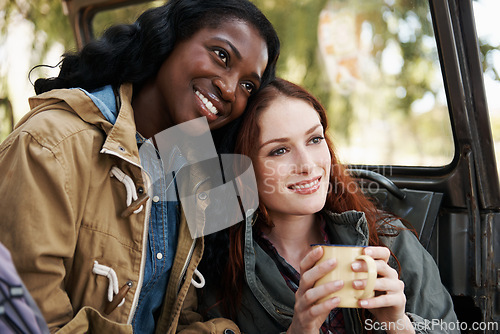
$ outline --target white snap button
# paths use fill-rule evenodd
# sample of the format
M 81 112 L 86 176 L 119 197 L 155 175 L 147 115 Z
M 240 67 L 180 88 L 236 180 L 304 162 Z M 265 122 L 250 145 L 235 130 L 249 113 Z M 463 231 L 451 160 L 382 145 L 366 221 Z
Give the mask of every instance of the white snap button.
M 156 254 L 157 259 L 160 260 L 163 258 L 163 254 L 159 252 L 159 253 Z
M 160 200 L 159 196 L 154 196 L 153 198 L 153 202 L 155 202 L 155 203 L 159 201 Z

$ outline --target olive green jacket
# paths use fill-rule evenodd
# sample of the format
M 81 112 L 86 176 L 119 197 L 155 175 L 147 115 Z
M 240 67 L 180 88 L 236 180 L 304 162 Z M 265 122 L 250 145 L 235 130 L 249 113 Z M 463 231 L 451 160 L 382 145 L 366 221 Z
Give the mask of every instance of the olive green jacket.
M 247 221 L 246 228 L 244 256 L 245 262 L 245 284 L 242 291 L 242 306 L 236 322 L 243 333 L 278 333 L 286 331 L 291 323 L 294 311 L 295 296 L 283 279 L 273 260 L 253 239 L 251 222 Z M 453 333 L 431 323 L 441 319 L 445 322 L 457 322 L 450 295 L 442 284 L 436 264 L 430 254 L 424 249 L 411 231 L 403 229 L 394 237 L 380 237 L 396 256 L 401 265 L 401 280 L 405 283 L 406 311 L 412 321 L 417 333 Z M 322 213 L 326 221 L 326 229 L 332 244 L 368 245 L 368 226 L 364 213 L 353 211 L 349 211 L 341 214 L 326 212 Z M 383 333 L 383 326 L 370 320 L 364 323 L 358 309 L 343 309 L 345 324 L 347 333 L 362 333 L 363 329 L 382 330 L 375 333 Z M 209 318 L 221 317 L 220 309 L 209 307 L 216 302 L 217 290 L 208 284 L 203 293 L 202 308 L 209 309 Z M 392 257 L 389 264 L 397 270 L 397 265 Z M 397 220 L 393 225 L 404 229 L 404 226 Z

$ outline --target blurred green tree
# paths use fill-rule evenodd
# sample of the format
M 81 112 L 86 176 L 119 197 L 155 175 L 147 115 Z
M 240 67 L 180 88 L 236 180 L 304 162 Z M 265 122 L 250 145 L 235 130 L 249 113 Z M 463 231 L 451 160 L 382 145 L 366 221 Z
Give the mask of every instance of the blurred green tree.
M 437 99 L 441 88 L 435 85 L 435 77 L 429 74 L 439 70 L 437 54 L 429 45 L 435 43 L 428 1 L 424 0 L 252 0 L 273 23 L 282 41 L 282 50 L 278 67 L 278 75 L 303 85 L 319 98 L 329 111 L 333 131 L 337 139 L 349 143 L 355 135 L 360 112 L 368 110 L 381 119 L 397 118 L 407 125 L 407 131 L 417 137 L 421 133 L 438 132 L 443 130 L 432 121 L 416 122 L 420 117 L 411 113 L 412 105 L 430 95 Z M 0 41 L 4 40 L 13 18 L 20 16 L 33 24 L 32 66 L 42 63 L 45 55 L 54 42 L 61 43 L 65 50 L 75 50 L 74 36 L 68 18 L 63 14 L 62 0 L 3 0 L 0 7 Z M 354 76 L 366 81 L 365 85 L 373 87 L 372 92 L 362 89 L 358 91 L 350 90 L 349 83 L 337 82 L 329 75 L 318 38 L 319 27 L 322 13 L 325 9 L 336 15 L 340 13 L 353 16 L 356 42 L 360 53 L 365 52 L 365 58 L 359 57 L 349 65 L 354 68 Z M 103 11 L 94 17 L 92 29 L 98 37 L 104 29 L 117 22 L 131 23 L 146 7 L 159 5 L 163 2 L 159 0 L 118 10 Z M 12 130 L 14 120 L 6 77 L 2 73 L 0 80 L 0 140 Z M 492 53 L 500 51 L 500 45 L 491 45 L 480 41 L 483 69 L 500 82 L 498 70 L 494 67 Z M 391 52 L 400 58 L 399 68 L 388 72 L 384 68 L 388 56 Z M 363 49 L 359 45 L 364 43 Z
M 15 28 L 14 25 L 21 19 L 32 23 L 32 28 L 33 36 L 25 36 L 32 39 L 32 51 L 29 56 L 30 62 L 33 66 L 40 63 L 52 45 L 57 42 L 63 44 L 66 49 L 74 48 L 74 37 L 69 23 L 67 18 L 63 13 L 62 4 L 61 0 L 39 0 L 35 1 L 17 0 L 7 0 L 1 2 L 0 9 L 0 40 L 4 45 L 9 29 Z M 12 97 L 9 93 L 9 84 L 6 73 L 3 70 L 0 74 L 0 140 L 3 140 L 11 131 L 16 121 L 12 105 Z

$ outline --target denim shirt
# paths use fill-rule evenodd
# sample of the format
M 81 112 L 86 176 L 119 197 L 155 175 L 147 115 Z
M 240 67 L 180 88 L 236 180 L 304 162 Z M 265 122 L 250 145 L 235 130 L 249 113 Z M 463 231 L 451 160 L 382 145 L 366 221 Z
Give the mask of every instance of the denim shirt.
M 175 147 L 171 152 L 166 166 L 152 143 L 137 133 L 136 137 L 139 149 L 139 153 L 143 170 L 152 182 L 152 187 L 147 191 L 152 199 L 152 203 L 149 221 L 143 284 L 132 323 L 135 333 L 153 333 L 155 329 L 155 324 L 161 310 L 172 265 L 177 245 L 177 240 L 179 213 L 179 206 L 174 175 L 165 175 L 165 170 L 172 170 L 176 172 L 185 164 L 185 160 Z M 93 101 L 108 121 L 114 124 L 118 113 L 115 97 L 112 87 L 108 85 L 90 93 L 82 89 Z

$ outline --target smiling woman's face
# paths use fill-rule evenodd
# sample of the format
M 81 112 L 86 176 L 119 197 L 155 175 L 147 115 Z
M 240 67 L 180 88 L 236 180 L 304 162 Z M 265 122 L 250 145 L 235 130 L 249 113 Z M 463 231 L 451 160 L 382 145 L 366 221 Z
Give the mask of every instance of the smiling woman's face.
M 177 44 L 172 52 L 162 65 L 155 81 L 155 85 L 160 95 L 165 128 L 204 116 L 206 117 L 211 129 L 218 128 L 241 116 L 245 109 L 249 96 L 259 88 L 261 79 L 268 62 L 268 52 L 266 44 L 256 28 L 243 21 L 233 19 L 223 23 L 215 28 L 203 28 L 186 40 Z
M 315 213 L 321 210 L 325 204 L 329 181 L 331 158 L 327 144 L 324 138 L 324 130 L 317 112 L 310 104 L 301 99 L 279 96 L 264 110 L 260 112 L 258 121 L 260 132 L 259 147 L 256 155 L 252 159 L 256 175 L 260 201 L 266 208 L 270 216 L 277 215 L 306 215 Z

